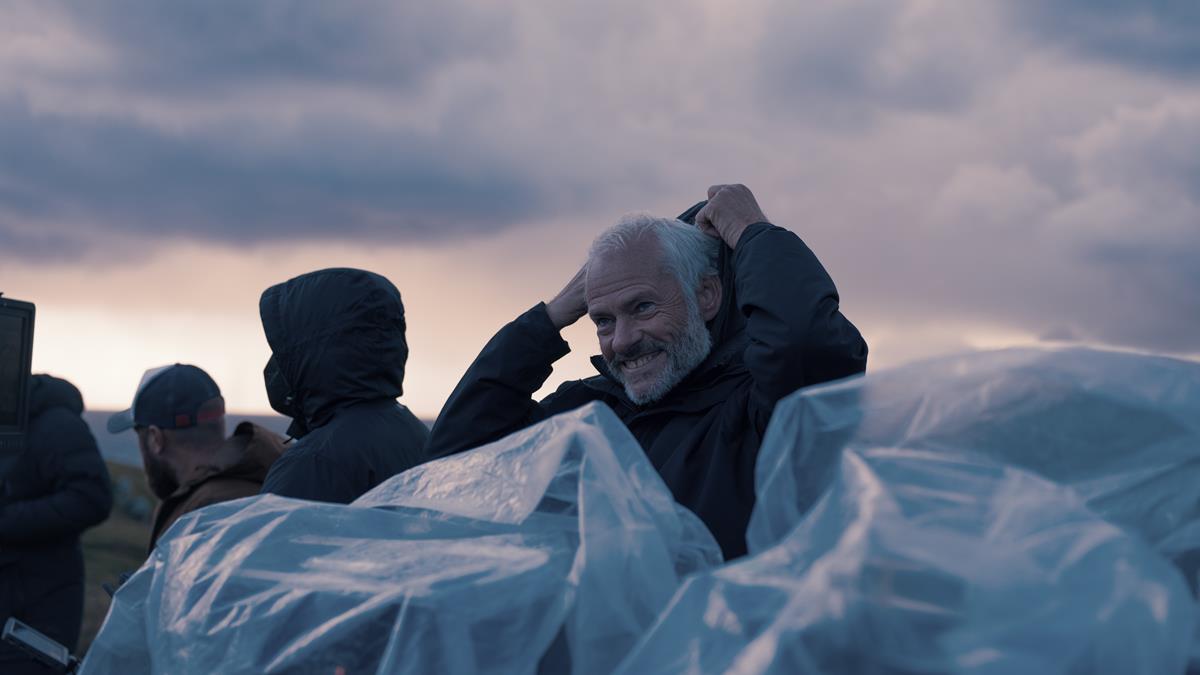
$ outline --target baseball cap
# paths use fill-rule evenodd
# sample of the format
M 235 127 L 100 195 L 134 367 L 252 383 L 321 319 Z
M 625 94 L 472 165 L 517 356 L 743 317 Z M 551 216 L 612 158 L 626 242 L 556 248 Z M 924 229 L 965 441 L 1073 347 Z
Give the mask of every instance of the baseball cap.
M 225 405 L 218 386 L 206 372 L 196 366 L 178 363 L 146 370 L 135 393 L 132 408 L 110 415 L 106 426 L 110 433 L 117 433 L 138 426 L 155 426 L 167 429 L 174 429 L 190 427 L 202 422 L 218 419 L 225 413 Z

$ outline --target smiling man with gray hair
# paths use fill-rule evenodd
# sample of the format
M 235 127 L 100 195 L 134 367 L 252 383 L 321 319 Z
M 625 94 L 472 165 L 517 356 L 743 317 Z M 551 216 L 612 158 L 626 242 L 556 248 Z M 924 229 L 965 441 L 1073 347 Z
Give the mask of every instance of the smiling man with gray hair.
M 628 215 L 593 241 L 586 264 L 552 301 L 539 304 L 503 328 L 487 345 L 455 389 L 432 431 L 428 453 L 436 458 L 477 447 L 553 415 L 599 399 L 611 406 L 640 443 L 677 500 L 705 520 L 729 560 L 746 554 L 745 530 L 754 502 L 754 467 L 766 426 L 777 401 L 798 388 L 864 372 L 868 347 L 856 328 L 841 314 L 834 284 L 812 252 L 795 234 L 768 223 L 750 190 L 740 184 L 709 187 L 707 204 L 694 214 L 694 223 L 643 215 Z M 552 372 L 552 363 L 570 351 L 559 331 L 586 315 L 595 323 L 601 355 L 591 359 L 600 374 L 589 379 L 567 382 L 539 403 L 531 398 Z

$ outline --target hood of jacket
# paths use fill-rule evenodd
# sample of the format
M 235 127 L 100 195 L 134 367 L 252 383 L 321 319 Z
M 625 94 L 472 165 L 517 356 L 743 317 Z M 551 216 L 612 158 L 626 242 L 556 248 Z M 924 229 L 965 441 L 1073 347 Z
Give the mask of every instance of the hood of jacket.
M 733 261 L 733 252 L 727 244 L 719 247 L 718 264 L 718 272 L 722 288 L 722 302 L 717 314 L 708 324 L 713 346 L 712 353 L 714 357 L 745 346 L 745 318 L 738 309 L 735 291 Z M 701 201 L 679 215 L 677 219 L 694 226 L 696 215 L 708 202 Z
M 326 423 L 339 408 L 364 400 L 393 399 L 400 397 L 408 350 L 405 337 L 405 318 L 400 293 L 392 283 L 381 275 L 359 269 L 335 268 L 308 273 L 268 288 L 260 298 L 260 313 L 266 338 L 279 371 L 289 391 L 294 418 L 293 435 L 299 436 Z
M 282 439 L 272 431 L 248 421 L 240 422 L 232 435 L 226 442 L 236 447 L 241 460 L 224 471 L 225 476 L 259 482 L 263 482 L 271 466 L 283 453 L 285 449 Z
M 30 394 L 29 415 L 31 419 L 36 417 L 48 410 L 57 407 L 66 408 L 76 415 L 81 415 L 84 409 L 83 399 L 79 390 L 71 383 L 63 379 L 44 374 L 34 374 L 30 381 Z

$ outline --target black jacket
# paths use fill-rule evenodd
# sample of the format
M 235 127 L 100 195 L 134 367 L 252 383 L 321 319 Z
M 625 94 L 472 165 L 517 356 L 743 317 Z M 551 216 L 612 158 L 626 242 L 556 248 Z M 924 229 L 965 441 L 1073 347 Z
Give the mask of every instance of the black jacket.
M 84 566 L 79 537 L 84 530 L 107 519 L 113 504 L 109 476 L 90 430 L 81 417 L 83 403 L 79 391 L 67 381 L 44 375 L 34 375 L 31 382 L 30 428 L 25 451 L 4 476 L 0 492 L 0 622 L 13 616 L 72 649 L 79 638 L 84 600 Z M 13 674 L 49 672 L 9 645 L 0 645 L 0 672 Z
M 749 226 L 732 252 L 723 252 L 722 271 L 725 305 L 709 325 L 715 344 L 708 358 L 661 400 L 641 407 L 631 403 L 600 357 L 591 359 L 601 375 L 565 383 L 539 403 L 530 399 L 552 372 L 552 363 L 570 351 L 540 303 L 503 328 L 487 345 L 455 389 L 432 430 L 428 454 L 439 457 L 476 447 L 558 413 L 598 400 L 607 403 L 627 425 L 680 503 L 694 511 L 711 529 L 728 560 L 746 554 L 744 534 L 754 502 L 754 468 L 760 444 L 776 402 L 797 388 L 864 372 L 868 348 L 858 331 L 841 313 L 834 284 L 812 252 L 795 234 L 765 222 Z
M 34 375 L 31 381 L 30 406 L 30 425 L 26 450 L 4 477 L 0 503 L 0 564 L 15 557 L 41 555 L 50 561 L 62 552 L 78 549 L 79 536 L 84 530 L 105 520 L 111 511 L 112 497 L 108 472 L 91 432 L 82 418 L 83 402 L 79 390 L 69 382 L 46 375 Z
M 289 433 L 297 439 L 271 467 L 261 492 L 320 501 L 348 503 L 385 480 L 421 462 L 428 430 L 408 409 L 395 401 L 401 394 L 407 353 L 403 307 L 398 290 L 383 276 L 355 269 L 326 269 L 306 274 L 265 290 L 260 301 L 260 315 L 278 374 L 288 392 L 286 405 L 273 400 L 272 404 L 294 418 Z

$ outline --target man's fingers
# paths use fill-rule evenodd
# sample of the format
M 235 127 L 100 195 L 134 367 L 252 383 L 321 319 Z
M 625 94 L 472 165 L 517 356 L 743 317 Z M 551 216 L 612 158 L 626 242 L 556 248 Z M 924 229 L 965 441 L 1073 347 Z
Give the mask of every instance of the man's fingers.
M 696 215 L 694 219 L 695 225 L 704 233 L 716 237 L 720 236 L 719 232 L 711 221 L 711 203 L 704 206 Z
M 727 186 L 722 184 L 720 185 L 714 185 L 709 187 L 707 191 L 707 196 L 710 201 L 715 197 L 717 193 Z

